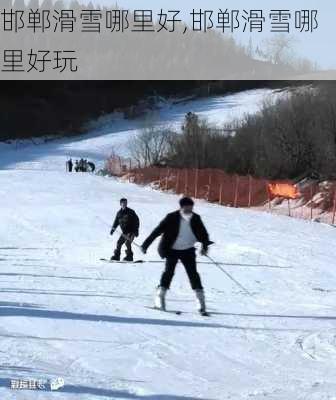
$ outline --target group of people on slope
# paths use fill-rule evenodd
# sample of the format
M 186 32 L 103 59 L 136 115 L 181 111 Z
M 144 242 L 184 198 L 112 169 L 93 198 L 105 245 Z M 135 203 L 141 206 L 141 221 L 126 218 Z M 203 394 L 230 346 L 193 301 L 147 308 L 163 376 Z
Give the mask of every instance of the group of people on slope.
M 94 172 L 96 167 L 94 163 L 82 158 L 79 160 L 75 160 L 74 164 L 71 158 L 66 162 L 66 171 L 69 172 L 74 172 L 72 171 L 79 172 Z
M 184 197 L 179 201 L 180 209 L 168 214 L 159 224 L 141 245 L 142 252 L 146 254 L 148 248 L 157 237 L 161 236 L 161 240 L 159 246 L 158 251 L 161 258 L 165 259 L 165 265 L 155 297 L 155 307 L 164 310 L 166 309 L 166 294 L 170 287 L 178 261 L 181 261 L 185 269 L 189 279 L 191 287 L 195 291 L 198 307 L 200 313 L 206 313 L 206 308 L 204 292 L 200 276 L 197 270 L 195 243 L 199 241 L 202 245 L 201 252 L 202 255 L 207 255 L 209 246 L 214 242 L 210 241 L 209 236 L 200 216 L 193 211 L 194 207 L 194 203 L 192 199 L 188 197 Z M 117 214 L 111 229 L 111 236 L 119 226 L 121 232 L 117 245 L 111 260 L 120 260 L 122 246 L 126 244 L 126 254 L 125 261 L 133 261 L 132 243 L 139 234 L 139 229 L 140 221 L 135 211 L 128 207 L 127 199 L 123 198 L 119 201 L 121 207 Z

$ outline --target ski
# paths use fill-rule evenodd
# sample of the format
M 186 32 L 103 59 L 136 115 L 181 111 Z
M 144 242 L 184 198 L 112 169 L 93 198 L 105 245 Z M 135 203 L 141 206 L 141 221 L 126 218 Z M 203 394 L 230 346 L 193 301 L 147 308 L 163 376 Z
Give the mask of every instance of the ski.
M 115 263 L 128 264 L 137 264 L 144 263 L 144 261 L 142 260 L 127 261 L 119 260 L 121 261 L 107 259 L 105 258 L 101 258 L 100 261 L 111 263 Z
M 165 310 L 152 306 L 145 306 L 145 308 L 153 310 L 158 311 L 165 313 L 168 313 L 178 315 L 182 315 L 182 311 L 176 310 Z
M 169 313 L 177 315 L 182 315 L 183 313 L 182 311 L 176 310 L 163 310 L 159 308 L 152 306 L 145 306 L 145 308 L 158 311 L 165 313 Z M 207 317 L 211 317 L 211 314 L 208 312 L 198 312 L 200 316 Z

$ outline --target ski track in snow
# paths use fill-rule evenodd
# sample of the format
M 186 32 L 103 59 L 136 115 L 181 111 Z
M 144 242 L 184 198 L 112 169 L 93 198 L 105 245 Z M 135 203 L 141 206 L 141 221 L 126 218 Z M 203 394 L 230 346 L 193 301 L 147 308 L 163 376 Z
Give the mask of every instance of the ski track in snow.
M 254 295 L 249 297 L 212 264 L 199 264 L 211 318 L 203 318 L 195 313 L 195 300 L 182 267 L 178 268 L 167 302 L 170 309 L 183 310 L 183 315 L 164 314 L 145 308 L 151 305 L 163 264 L 109 264 L 98 261 L 102 257 L 109 257 L 118 236 L 109 237 L 109 228 L 121 197 L 126 196 L 141 218 L 140 243 L 166 213 L 175 209 L 179 197 L 107 178 L 86 174 L 65 174 L 64 161 L 72 151 L 95 154 L 95 161 L 102 161 L 110 145 L 123 143 L 139 126 L 139 121 L 120 121 L 111 127 L 106 126 L 84 137 L 19 148 L 1 144 L 0 196 L 2 200 L 0 212 L 0 397 L 7 399 L 61 399 L 226 400 L 332 400 L 336 400 L 336 347 L 335 230 L 329 226 L 246 210 L 227 208 L 197 200 L 196 206 L 216 243 L 210 251 L 216 261 L 232 264 L 221 266 Z M 163 110 L 160 121 L 171 120 L 177 125 L 189 109 L 202 109 L 203 116 L 217 122 L 233 117 L 231 107 L 249 108 L 249 104 L 266 96 L 264 91 L 253 91 L 245 94 L 200 101 Z M 65 387 L 57 392 L 35 391 L 13 391 L 8 388 L 10 379 L 50 379 L 64 377 Z M 145 257 L 135 248 L 137 258 L 158 260 L 155 242 Z

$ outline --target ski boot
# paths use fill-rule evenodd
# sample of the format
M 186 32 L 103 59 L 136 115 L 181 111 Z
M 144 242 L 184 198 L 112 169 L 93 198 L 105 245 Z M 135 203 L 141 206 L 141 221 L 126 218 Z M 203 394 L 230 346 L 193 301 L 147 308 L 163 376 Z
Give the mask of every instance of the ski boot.
M 120 261 L 120 253 L 116 252 L 115 252 L 113 256 L 112 256 L 110 260 L 113 261 Z
M 165 298 L 167 290 L 166 288 L 159 286 L 157 289 L 157 290 L 154 303 L 155 308 L 164 311 L 166 310 L 166 305 Z
M 208 312 L 206 310 L 205 298 L 204 291 L 203 289 L 196 289 L 195 292 L 198 306 L 198 310 L 201 316 L 209 316 Z
M 133 257 L 133 253 L 126 253 L 126 257 L 122 260 L 128 262 L 132 262 L 134 261 Z

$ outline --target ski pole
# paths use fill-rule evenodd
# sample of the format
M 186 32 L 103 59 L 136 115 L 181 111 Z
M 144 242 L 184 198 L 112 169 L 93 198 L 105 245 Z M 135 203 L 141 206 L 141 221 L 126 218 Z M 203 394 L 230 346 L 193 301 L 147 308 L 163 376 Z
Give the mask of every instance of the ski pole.
M 234 278 L 218 263 L 211 257 L 208 255 L 205 256 L 219 269 L 231 280 L 247 294 L 252 297 L 253 296 L 251 292 L 250 292 Z
M 257 264 L 245 264 L 231 263 L 217 262 L 218 265 L 243 267 L 254 268 L 262 268 L 281 269 L 291 269 L 294 267 L 286 266 L 282 266 L 284 267 L 278 266 L 267 265 Z M 163 260 L 148 260 L 145 262 L 150 263 L 157 263 L 157 264 L 166 262 Z M 211 261 L 199 261 L 196 263 L 200 264 L 204 264 L 208 265 L 209 264 L 213 264 L 213 262 Z

